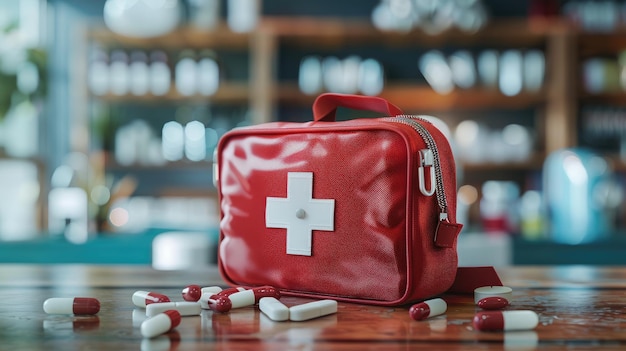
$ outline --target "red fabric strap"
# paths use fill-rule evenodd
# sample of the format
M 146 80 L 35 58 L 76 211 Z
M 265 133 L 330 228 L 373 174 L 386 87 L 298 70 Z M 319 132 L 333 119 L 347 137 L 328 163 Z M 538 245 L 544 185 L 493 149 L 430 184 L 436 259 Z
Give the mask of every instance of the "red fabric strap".
M 473 293 L 476 288 L 486 286 L 502 286 L 503 284 L 493 266 L 486 266 L 484 267 L 458 267 L 455 280 L 453 284 L 447 292 L 450 293 L 459 293 L 468 294 Z
M 347 94 L 326 93 L 318 96 L 313 105 L 313 111 L 314 121 L 325 121 L 330 122 L 335 121 L 335 115 L 338 107 L 342 107 L 359 110 L 365 110 L 382 113 L 388 116 L 395 116 L 403 114 L 402 110 L 398 107 L 379 97 Z

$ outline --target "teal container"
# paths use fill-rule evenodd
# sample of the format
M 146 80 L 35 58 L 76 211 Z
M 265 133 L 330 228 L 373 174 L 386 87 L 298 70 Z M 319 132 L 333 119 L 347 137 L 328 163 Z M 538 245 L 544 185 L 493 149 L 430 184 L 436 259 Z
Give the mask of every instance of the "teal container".
M 544 163 L 543 178 L 545 199 L 550 223 L 549 228 L 549 237 L 556 242 L 567 244 L 581 244 L 605 239 L 613 233 L 616 208 L 622 202 L 622 191 L 614 180 L 613 173 L 606 160 L 588 149 L 580 148 L 558 150 L 550 155 Z

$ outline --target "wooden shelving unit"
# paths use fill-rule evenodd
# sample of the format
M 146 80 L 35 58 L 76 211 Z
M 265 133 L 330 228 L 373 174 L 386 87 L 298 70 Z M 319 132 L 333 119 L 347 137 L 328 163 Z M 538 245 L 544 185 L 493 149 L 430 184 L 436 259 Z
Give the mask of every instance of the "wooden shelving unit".
M 434 36 L 417 30 L 407 33 L 391 33 L 378 31 L 367 19 L 358 21 L 335 18 L 264 18 L 255 33 L 239 34 L 230 32 L 225 26 L 206 32 L 183 28 L 162 37 L 148 40 L 129 38 L 98 30 L 91 31 L 87 39 L 108 47 L 155 49 L 178 51 L 185 49 L 212 49 L 219 48 L 245 50 L 249 56 L 249 80 L 241 82 L 224 82 L 217 93 L 210 97 L 199 96 L 183 97 L 173 89 L 164 97 L 103 96 L 98 98 L 106 103 L 135 102 L 145 103 L 160 102 L 179 104 L 209 101 L 213 104 L 239 104 L 249 106 L 253 112 L 252 123 L 260 123 L 275 120 L 280 106 L 309 108 L 316 97 L 302 94 L 294 81 L 279 80 L 280 63 L 278 59 L 282 44 L 292 48 L 316 48 L 326 51 L 342 48 L 375 44 L 384 47 L 410 47 L 437 48 L 441 47 L 478 48 L 486 46 L 501 49 L 514 48 L 518 49 L 541 48 L 546 54 L 546 75 L 543 88 L 537 92 L 506 96 L 497 91 L 478 88 L 454 91 L 446 95 L 439 94 L 418 81 L 388 81 L 381 95 L 410 113 L 464 111 L 515 110 L 536 109 L 539 148 L 528 161 L 499 163 L 465 164 L 464 169 L 468 172 L 508 171 L 515 173 L 540 170 L 546 155 L 555 150 L 576 145 L 576 127 L 579 98 L 592 98 L 611 103 L 623 103 L 622 94 L 589 97 L 579 93 L 578 56 L 607 51 L 606 46 L 612 47 L 622 45 L 626 48 L 626 35 L 600 36 L 611 40 L 611 44 L 607 44 L 574 28 L 564 21 L 529 21 L 525 19 L 495 20 L 476 33 L 463 33 L 454 29 Z M 119 170 L 119 165 L 109 164 Z M 579 46 L 580 40 L 584 40 L 584 45 Z M 182 167 L 186 164 L 175 164 Z
M 181 48 L 194 49 L 202 49 L 216 47 L 231 49 L 244 49 L 248 47 L 250 39 L 250 35 L 245 33 L 235 33 L 227 29 L 226 25 L 222 25 L 210 31 L 204 31 L 196 29 L 192 27 L 183 27 L 165 35 L 153 38 L 137 38 L 120 35 L 103 28 L 97 28 L 90 31 L 87 35 L 87 40 L 98 43 L 107 47 L 118 47 L 142 49 L 180 50 Z
M 108 94 L 96 97 L 95 98 L 104 102 L 111 103 L 133 102 L 144 103 L 164 102 L 184 104 L 190 102 L 205 102 L 209 100 L 216 103 L 242 104 L 247 104 L 250 96 L 250 89 L 248 85 L 243 83 L 222 83 L 217 91 L 214 95 L 208 96 L 197 94 L 189 96 L 183 96 L 172 86 L 166 95 L 158 96 L 148 94 L 139 96 L 127 94 L 125 95 L 118 95 Z

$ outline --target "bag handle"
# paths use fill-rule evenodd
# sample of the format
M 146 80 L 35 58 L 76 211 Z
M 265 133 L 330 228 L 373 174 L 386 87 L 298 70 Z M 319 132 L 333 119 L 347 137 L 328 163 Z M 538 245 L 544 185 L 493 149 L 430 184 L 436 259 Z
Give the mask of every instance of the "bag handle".
M 403 113 L 401 109 L 382 98 L 373 96 L 354 95 L 349 94 L 325 93 L 318 96 L 313 104 L 313 111 L 314 121 L 325 121 L 330 122 L 335 121 L 336 112 L 338 107 L 342 107 L 359 110 L 367 110 L 382 113 L 391 116 L 402 115 Z

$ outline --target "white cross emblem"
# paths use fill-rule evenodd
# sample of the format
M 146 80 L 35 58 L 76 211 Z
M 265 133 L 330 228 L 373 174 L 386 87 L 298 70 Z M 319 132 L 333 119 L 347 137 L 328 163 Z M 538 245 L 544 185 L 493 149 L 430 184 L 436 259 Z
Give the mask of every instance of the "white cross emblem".
M 266 228 L 282 228 L 287 229 L 287 254 L 311 256 L 312 230 L 334 231 L 334 199 L 312 199 L 313 173 L 309 172 L 288 172 L 287 198 L 266 197 Z

